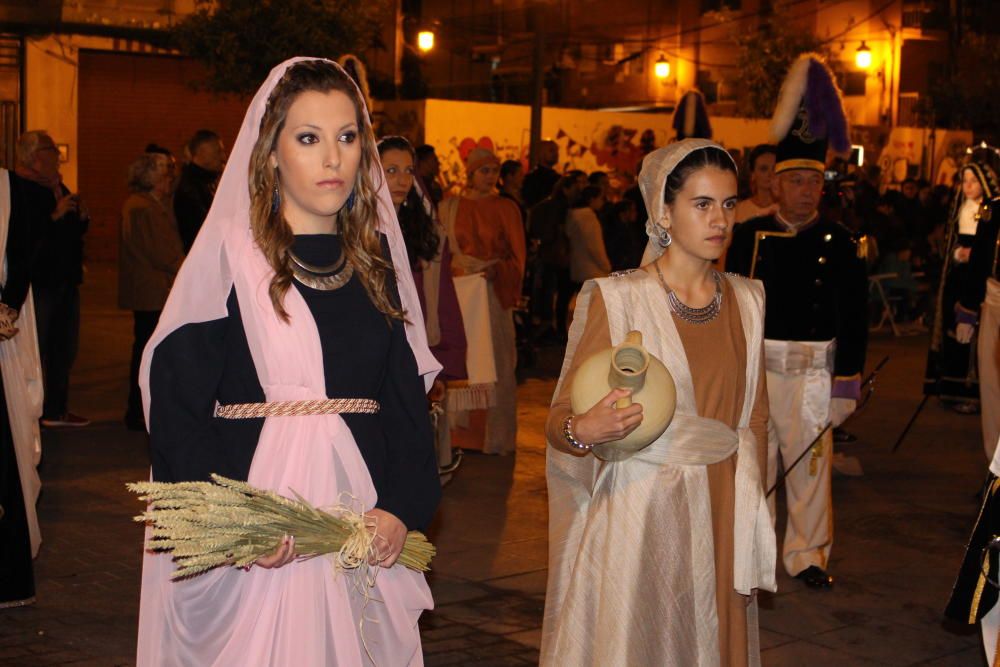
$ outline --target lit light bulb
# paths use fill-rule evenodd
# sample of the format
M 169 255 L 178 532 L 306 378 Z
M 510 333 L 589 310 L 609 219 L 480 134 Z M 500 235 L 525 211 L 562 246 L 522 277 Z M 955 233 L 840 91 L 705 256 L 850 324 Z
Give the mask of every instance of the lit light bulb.
M 655 63 L 654 68 L 654 72 L 656 77 L 662 80 L 668 78 L 670 75 L 670 63 L 662 53 L 659 58 Z
M 855 61 L 856 66 L 861 69 L 867 69 L 871 67 L 872 59 L 871 49 L 862 41 L 861 46 L 856 50 Z
M 428 30 L 423 30 L 418 33 L 417 40 L 418 48 L 423 52 L 428 52 L 434 48 L 435 37 L 434 33 Z

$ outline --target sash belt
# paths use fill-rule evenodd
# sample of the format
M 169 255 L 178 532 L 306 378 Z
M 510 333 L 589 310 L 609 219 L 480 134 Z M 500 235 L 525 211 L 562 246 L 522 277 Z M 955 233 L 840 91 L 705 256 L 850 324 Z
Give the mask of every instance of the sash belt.
M 223 419 L 244 419 L 265 417 L 340 414 L 377 414 L 380 410 L 379 402 L 372 399 L 348 398 L 327 399 L 233 404 L 216 406 L 214 416 Z
M 630 460 L 644 462 L 656 465 L 668 464 L 675 465 L 707 465 L 724 461 L 737 452 L 740 438 L 738 432 L 720 421 L 699 416 L 675 414 L 673 420 L 665 433 L 650 445 L 636 453 Z

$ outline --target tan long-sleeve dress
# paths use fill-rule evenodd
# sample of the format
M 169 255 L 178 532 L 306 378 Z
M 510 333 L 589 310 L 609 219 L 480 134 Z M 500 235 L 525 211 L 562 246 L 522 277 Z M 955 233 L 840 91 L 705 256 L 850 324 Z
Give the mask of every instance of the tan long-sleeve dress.
M 734 429 L 738 428 L 746 389 L 747 343 L 739 307 L 730 280 L 722 280 L 723 296 L 720 316 L 706 324 L 693 324 L 673 315 L 690 369 L 698 415 L 720 421 Z M 747 598 L 734 590 L 734 519 L 737 454 L 725 460 L 706 466 L 711 504 L 712 532 L 714 547 L 716 601 L 718 621 L 719 666 L 743 666 L 756 663 L 756 659 L 748 657 L 756 643 L 756 637 L 747 637 Z M 571 365 L 553 402 L 546 425 L 548 442 L 563 440 L 562 422 L 570 413 L 570 389 L 577 368 L 592 355 L 612 346 L 607 310 L 601 290 L 596 287 L 591 294 L 586 323 Z M 760 373 L 749 426 L 757 440 L 761 480 L 765 480 L 768 405 L 763 364 L 765 357 L 760 354 Z M 664 293 L 662 307 L 667 308 Z

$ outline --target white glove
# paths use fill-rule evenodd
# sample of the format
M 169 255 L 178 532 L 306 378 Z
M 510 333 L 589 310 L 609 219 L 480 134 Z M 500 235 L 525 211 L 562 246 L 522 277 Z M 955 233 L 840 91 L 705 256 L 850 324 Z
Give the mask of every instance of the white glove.
M 974 325 L 966 323 L 959 323 L 956 327 L 955 337 L 958 343 L 964 344 L 968 344 L 971 342 L 975 329 Z

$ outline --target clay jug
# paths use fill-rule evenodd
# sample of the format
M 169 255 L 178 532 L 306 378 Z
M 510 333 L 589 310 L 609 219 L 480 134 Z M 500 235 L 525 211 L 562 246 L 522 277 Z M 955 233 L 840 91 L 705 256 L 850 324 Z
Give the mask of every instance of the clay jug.
M 583 414 L 615 388 L 627 388 L 632 390 L 631 396 L 619 400 L 615 407 L 624 408 L 635 402 L 643 405 L 643 420 L 633 432 L 621 440 L 595 445 L 593 452 L 598 458 L 608 461 L 624 460 L 653 442 L 663 434 L 672 419 L 676 404 L 676 387 L 671 375 L 663 363 L 642 346 L 642 334 L 638 331 L 631 331 L 620 345 L 595 354 L 579 365 L 571 389 L 571 403 L 573 414 Z

